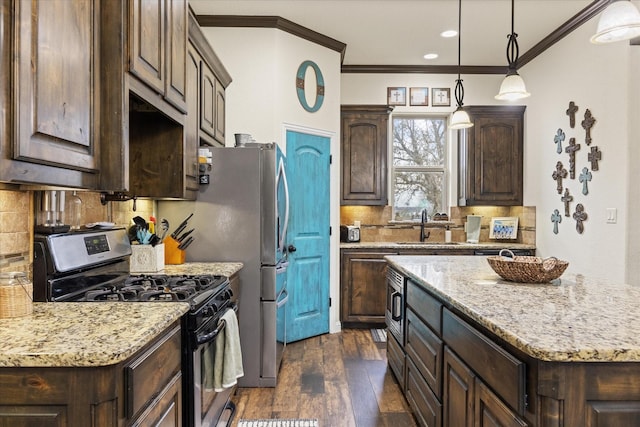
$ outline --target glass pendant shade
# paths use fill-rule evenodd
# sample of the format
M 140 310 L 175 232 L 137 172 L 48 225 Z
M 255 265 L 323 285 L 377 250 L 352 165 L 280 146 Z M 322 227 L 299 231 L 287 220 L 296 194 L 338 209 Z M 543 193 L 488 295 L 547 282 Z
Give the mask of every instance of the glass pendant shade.
M 495 99 L 509 101 L 525 98 L 530 96 L 530 93 L 526 89 L 524 81 L 520 75 L 514 71 L 506 75 L 500 87 L 499 93 L 495 97 Z
M 640 13 L 636 7 L 629 1 L 616 1 L 608 6 L 603 12 L 599 20 L 596 34 L 591 37 L 590 41 L 595 44 L 602 44 L 631 39 L 640 36 Z
M 462 107 L 458 107 L 452 114 L 449 123 L 448 127 L 453 130 L 462 129 L 473 127 L 473 123 L 471 122 L 470 117 L 467 112 L 462 109 Z

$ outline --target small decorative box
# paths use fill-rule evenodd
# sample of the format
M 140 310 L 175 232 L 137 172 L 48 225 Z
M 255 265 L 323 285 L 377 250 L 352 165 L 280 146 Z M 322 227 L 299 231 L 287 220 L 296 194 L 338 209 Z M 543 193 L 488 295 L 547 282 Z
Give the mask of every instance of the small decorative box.
M 138 244 L 139 245 L 131 245 L 132 251 L 130 262 L 130 273 L 145 273 L 156 272 L 164 269 L 165 264 L 164 253 L 164 244 L 159 244 L 154 246 Z

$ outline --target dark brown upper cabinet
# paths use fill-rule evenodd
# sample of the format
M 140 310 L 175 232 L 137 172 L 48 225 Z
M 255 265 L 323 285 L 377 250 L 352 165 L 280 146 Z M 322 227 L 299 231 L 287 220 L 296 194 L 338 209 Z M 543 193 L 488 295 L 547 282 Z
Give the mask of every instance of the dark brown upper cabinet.
M 393 108 L 386 105 L 342 105 L 341 110 L 341 130 L 342 134 L 341 149 L 341 205 L 387 205 L 387 133 L 389 114 Z
M 523 204 L 523 126 L 525 106 L 471 106 L 465 108 L 474 124 L 472 128 L 458 131 L 458 155 L 459 169 L 458 192 L 458 205 L 463 206 L 498 205 L 503 206 L 515 206 Z
M 0 7 L 0 73 L 3 77 L 0 86 L 0 183 L 51 185 L 92 189 L 98 188 L 101 138 L 98 132 L 100 99 L 95 94 L 100 83 L 98 71 L 100 66 L 99 46 L 100 36 L 99 1 L 49 0 L 45 1 L 31 1 L 1 2 Z
M 186 63 L 187 41 L 187 0 L 130 0 L 130 19 L 131 25 L 129 41 L 130 57 L 130 72 L 163 96 L 165 100 L 182 112 L 186 112 Z

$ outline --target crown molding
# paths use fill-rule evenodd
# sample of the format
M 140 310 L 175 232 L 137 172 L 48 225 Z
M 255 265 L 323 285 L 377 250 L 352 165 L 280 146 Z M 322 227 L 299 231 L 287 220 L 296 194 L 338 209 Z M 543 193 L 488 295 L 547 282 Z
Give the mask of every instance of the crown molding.
M 341 56 L 341 63 L 343 62 L 347 45 L 334 39 L 278 16 L 211 15 L 197 15 L 197 21 L 201 27 L 241 27 L 264 28 L 276 28 L 338 52 Z M 447 74 L 495 74 L 502 75 L 507 73 L 508 65 L 484 66 L 465 65 L 460 67 L 456 65 L 369 65 L 365 64 L 353 65 L 343 65 L 341 67 L 341 73 L 373 73 L 390 74 L 394 73 Z M 521 56 L 518 61 L 517 65 L 518 69 L 530 62 L 579 27 L 599 13 L 614 0 L 595 0 L 548 35 Z M 631 41 L 631 44 L 640 44 L 640 38 Z
M 299 37 L 340 53 L 342 64 L 346 50 L 346 44 L 293 22 L 284 18 L 277 16 L 256 16 L 234 15 L 197 15 L 196 20 L 201 27 L 234 27 L 257 28 L 275 28 Z

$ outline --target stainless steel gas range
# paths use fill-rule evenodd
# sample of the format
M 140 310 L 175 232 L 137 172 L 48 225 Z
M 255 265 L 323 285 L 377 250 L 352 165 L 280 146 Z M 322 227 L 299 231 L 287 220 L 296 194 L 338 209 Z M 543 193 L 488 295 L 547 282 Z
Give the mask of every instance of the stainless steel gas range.
M 129 275 L 129 262 L 131 249 L 126 230 L 117 228 L 105 230 L 84 231 L 47 235 L 36 235 L 34 239 L 34 261 L 33 272 L 34 300 L 55 302 L 108 301 L 132 302 L 141 301 L 156 301 L 160 303 L 187 302 L 191 307 L 182 320 L 183 426 L 206 427 L 217 426 L 221 420 L 230 425 L 235 409 L 230 399 L 235 387 L 225 389 L 219 392 L 208 386 L 213 375 L 216 339 L 223 330 L 226 324 L 222 317 L 228 310 L 238 310 L 227 277 L 214 275 L 188 275 L 172 276 L 160 274 Z

